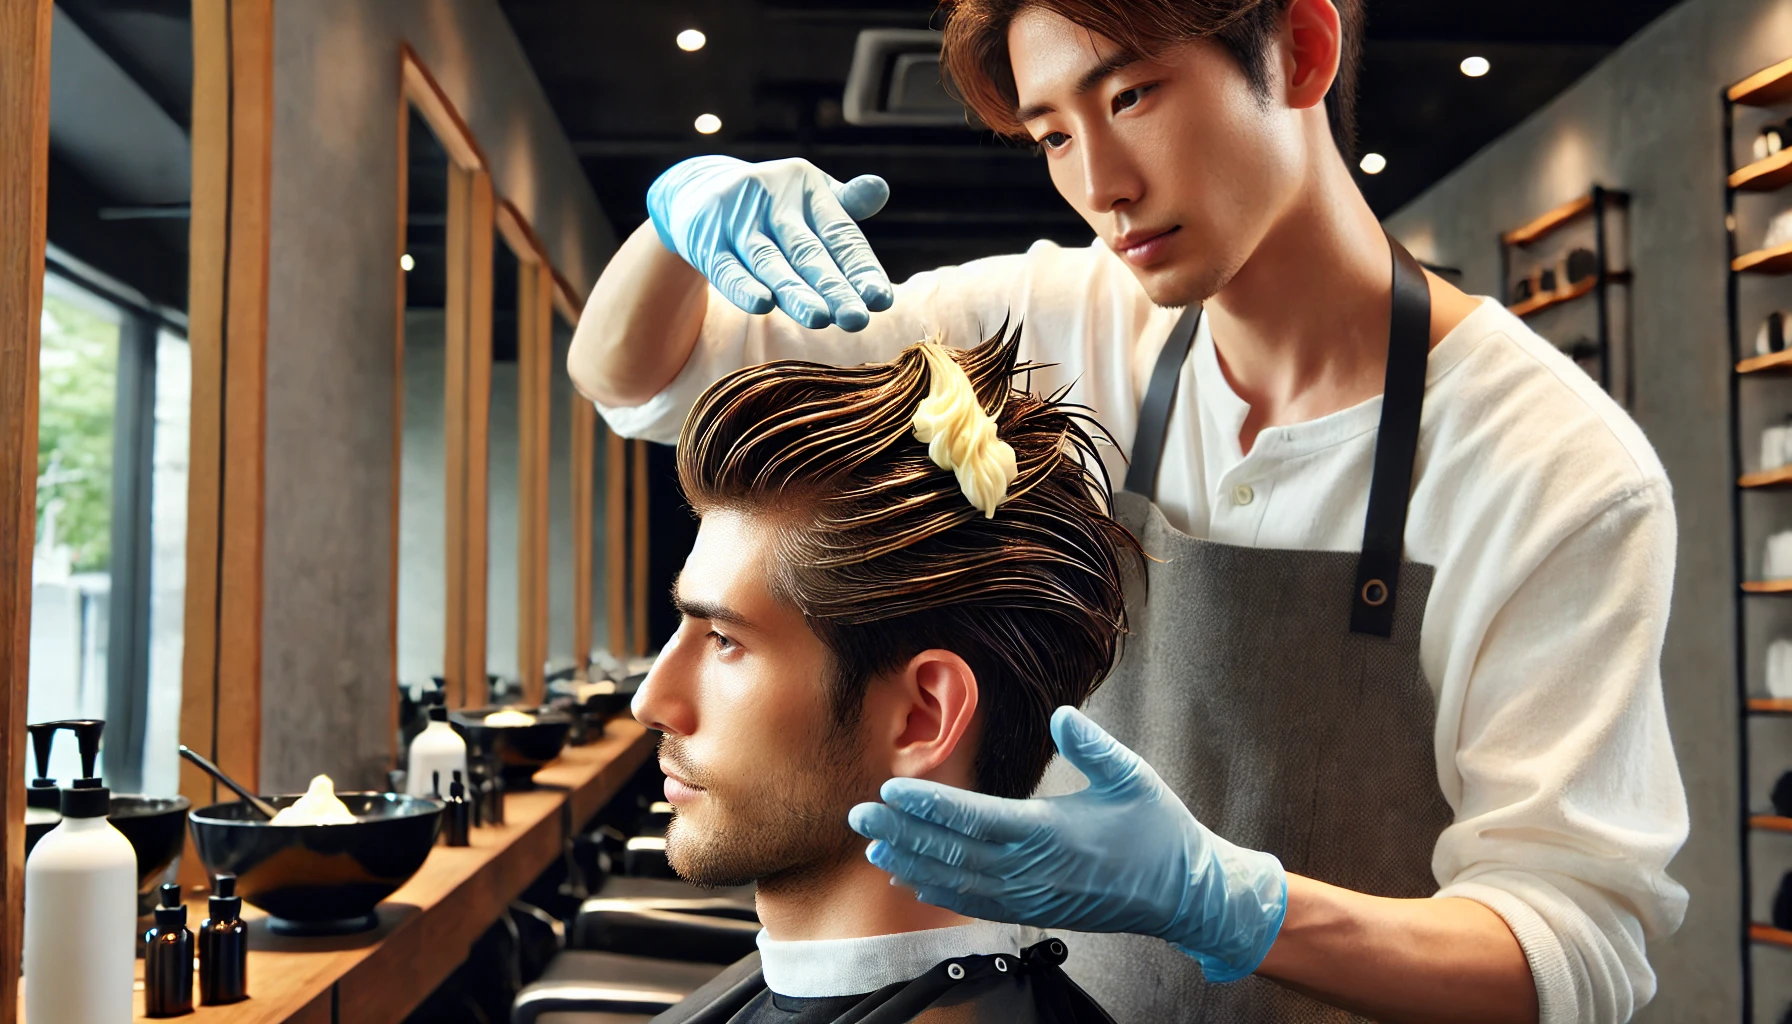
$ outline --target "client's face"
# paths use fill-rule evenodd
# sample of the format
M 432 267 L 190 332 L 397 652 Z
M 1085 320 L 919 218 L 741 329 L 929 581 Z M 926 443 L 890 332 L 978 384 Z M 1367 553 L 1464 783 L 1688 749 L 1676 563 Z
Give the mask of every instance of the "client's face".
M 797 879 L 855 857 L 864 845 L 846 826 L 846 812 L 857 801 L 874 798 L 878 781 L 866 767 L 861 729 L 837 727 L 829 703 L 831 657 L 797 610 L 774 598 L 766 584 L 773 537 L 750 516 L 718 511 L 705 516 L 674 592 L 683 620 L 633 701 L 633 713 L 640 722 L 663 732 L 659 758 L 667 777 L 666 796 L 677 812 L 667 835 L 667 854 L 676 872 L 698 885 L 718 886 Z

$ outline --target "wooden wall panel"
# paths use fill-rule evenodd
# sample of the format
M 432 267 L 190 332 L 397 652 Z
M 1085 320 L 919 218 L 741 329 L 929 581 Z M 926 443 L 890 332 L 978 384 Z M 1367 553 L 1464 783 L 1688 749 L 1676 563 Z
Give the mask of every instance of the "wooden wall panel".
M 272 115 L 272 0 L 193 0 L 194 83 L 188 316 L 192 371 L 181 739 L 253 788 L 259 781 L 261 737 L 261 630 L 265 439 L 265 379 Z M 218 799 L 213 780 L 182 762 L 180 791 L 200 807 Z M 203 885 L 205 872 L 189 846 L 180 871 L 183 882 Z
M 466 555 L 468 468 L 466 458 L 469 428 L 468 367 L 469 329 L 467 318 L 472 229 L 465 211 L 470 211 L 473 172 L 451 165 L 448 172 L 448 214 L 446 230 L 446 290 L 444 310 L 445 364 L 445 508 L 446 617 L 443 666 L 449 707 L 466 706 L 465 602 L 470 588 Z
M 38 363 L 46 210 L 51 0 L 0 0 L 0 255 L 0 412 L 0 696 L 0 813 L 6 825 L 0 855 L 0 1024 L 11 1024 L 17 1011 L 22 934 L 24 839 L 23 823 L 32 551 L 34 546 L 37 463 Z
M 466 569 L 463 624 L 465 660 L 462 706 L 477 707 L 488 704 L 487 641 L 489 454 L 493 312 L 493 260 L 495 237 L 495 211 L 491 177 L 482 170 L 472 173 L 468 214 L 468 243 L 466 329 L 467 399 L 465 409 L 465 534 L 459 539 Z
M 551 600 L 549 582 L 551 411 L 552 367 L 552 278 L 544 263 L 521 260 L 519 284 L 519 549 L 518 553 L 519 585 L 518 646 L 524 703 L 541 704 L 545 698 L 544 668 L 548 650 Z
M 627 604 L 630 590 L 627 570 L 628 560 L 629 485 L 628 462 L 629 445 L 617 434 L 606 431 L 604 437 L 606 448 L 606 479 L 604 483 L 604 500 L 606 504 L 606 570 L 605 587 L 609 652 L 616 657 L 626 657 L 629 651 Z
M 646 654 L 649 641 L 647 607 L 648 600 L 649 522 L 650 506 L 647 441 L 637 440 L 632 443 L 632 492 L 630 526 L 631 552 L 631 590 L 629 603 L 632 629 L 631 634 L 630 653 L 636 657 Z
M 597 439 L 597 415 L 593 406 L 574 394 L 570 419 L 572 435 L 570 440 L 572 523 L 574 566 L 574 648 L 578 679 L 585 680 L 593 642 L 594 529 L 595 464 Z
M 230 0 L 230 36 L 232 67 L 231 169 L 223 464 L 224 529 L 221 546 L 216 764 L 245 785 L 257 789 L 261 772 L 261 683 L 264 513 L 265 505 L 265 413 L 272 116 L 272 0 Z

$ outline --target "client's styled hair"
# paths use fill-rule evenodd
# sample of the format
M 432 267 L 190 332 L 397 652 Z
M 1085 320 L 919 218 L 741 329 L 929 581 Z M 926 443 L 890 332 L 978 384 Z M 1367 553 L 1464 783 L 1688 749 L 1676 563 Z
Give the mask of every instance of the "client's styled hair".
M 1056 705 L 1081 705 L 1110 671 L 1125 627 L 1122 573 L 1141 557 L 1137 541 L 1111 517 L 1112 489 L 1090 432 L 1103 432 L 1081 407 L 1014 388 L 1020 331 L 1004 326 L 974 349 L 952 353 L 1016 457 L 1018 476 L 990 519 L 968 501 L 953 473 L 937 466 L 912 428 L 917 406 L 929 393 L 929 370 L 919 345 L 887 363 L 844 368 L 787 359 L 731 373 L 703 393 L 685 422 L 678 447 L 678 473 L 686 495 L 699 514 L 718 508 L 774 517 L 779 534 L 770 588 L 802 613 L 836 661 L 832 709 L 842 727 L 857 722 L 868 680 L 928 649 L 950 650 L 966 660 L 978 679 L 984 722 L 974 768 L 978 789 L 998 796 L 1025 797 L 1036 787 L 1053 752 L 1048 720 Z

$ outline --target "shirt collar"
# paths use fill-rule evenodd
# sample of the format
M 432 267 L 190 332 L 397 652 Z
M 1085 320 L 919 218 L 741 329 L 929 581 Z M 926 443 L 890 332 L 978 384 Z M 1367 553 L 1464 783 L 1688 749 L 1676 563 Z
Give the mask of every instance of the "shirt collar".
M 1001 953 L 1016 955 L 1040 932 L 1017 925 L 978 921 L 966 925 L 858 938 L 784 941 L 771 939 L 763 929 L 756 936 L 766 986 L 775 994 L 799 998 L 822 998 L 870 993 L 891 984 L 915 979 L 942 961 L 959 956 Z

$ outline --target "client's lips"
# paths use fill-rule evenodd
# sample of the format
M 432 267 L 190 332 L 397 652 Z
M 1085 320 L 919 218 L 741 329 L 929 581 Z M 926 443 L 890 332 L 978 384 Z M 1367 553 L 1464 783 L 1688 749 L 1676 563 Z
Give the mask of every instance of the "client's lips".
M 666 778 L 663 788 L 666 801 L 676 806 L 683 802 L 689 802 L 704 791 L 703 787 L 687 782 L 667 767 L 666 763 L 662 760 L 659 765 Z

